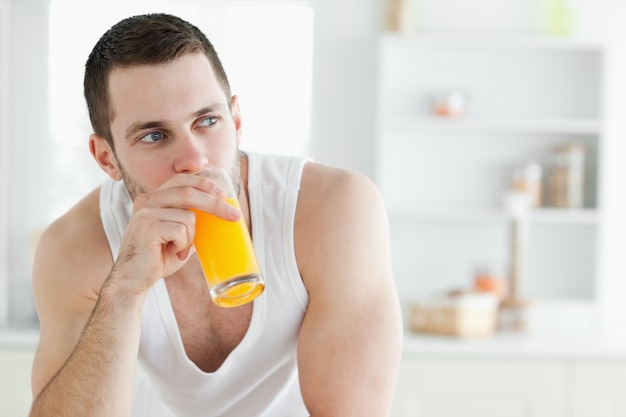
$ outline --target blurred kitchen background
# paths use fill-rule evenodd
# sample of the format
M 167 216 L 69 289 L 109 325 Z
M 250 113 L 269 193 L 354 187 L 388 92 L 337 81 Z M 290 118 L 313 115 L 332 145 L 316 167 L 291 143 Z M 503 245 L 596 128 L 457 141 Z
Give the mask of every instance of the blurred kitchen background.
M 380 187 L 389 213 L 395 275 L 406 325 L 404 353 L 393 413 L 395 417 L 626 416 L 626 399 L 620 392 L 626 380 L 626 194 L 623 183 L 626 173 L 626 4 L 620 0 L 0 0 L 0 416 L 25 416 L 30 402 L 29 373 L 37 338 L 37 322 L 31 291 L 31 264 L 37 238 L 43 228 L 104 179 L 86 148 L 90 127 L 82 95 L 83 65 L 92 46 L 111 25 L 130 14 L 158 11 L 180 14 L 205 31 L 220 53 L 245 117 L 242 148 L 277 153 L 308 154 L 318 161 L 366 173 Z

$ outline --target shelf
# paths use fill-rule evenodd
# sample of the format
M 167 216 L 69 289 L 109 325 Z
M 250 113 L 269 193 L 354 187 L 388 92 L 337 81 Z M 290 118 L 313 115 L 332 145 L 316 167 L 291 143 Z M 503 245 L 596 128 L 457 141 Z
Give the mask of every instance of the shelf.
M 395 209 L 389 210 L 389 217 L 393 219 L 415 221 L 504 221 L 508 219 L 508 215 L 506 209 L 495 207 L 471 207 L 467 208 L 461 207 L 457 208 L 456 207 L 442 207 Z M 600 218 L 598 210 L 594 209 L 569 209 L 547 208 L 540 208 L 531 210 L 529 217 L 529 222 L 536 224 L 560 224 L 583 225 L 594 225 L 598 223 Z
M 403 132 L 424 131 L 456 132 L 465 131 L 528 133 L 573 134 L 582 135 L 597 135 L 602 133 L 602 124 L 599 119 L 587 118 L 484 118 L 474 117 L 446 118 L 434 116 L 397 116 L 389 117 L 383 130 Z
M 543 36 L 520 36 L 504 35 L 496 36 L 472 34 L 450 34 L 428 33 L 413 34 L 389 32 L 383 32 L 382 37 L 383 41 L 390 40 L 396 41 L 401 40 L 418 43 L 423 46 L 446 47 L 444 46 L 457 47 L 482 47 L 514 49 L 555 50 L 585 51 L 596 52 L 604 49 L 602 43 L 597 41 L 571 38 L 558 38 Z
M 383 33 L 379 40 L 376 167 L 378 184 L 387 204 L 392 228 L 395 271 L 412 279 L 399 279 L 399 291 L 403 298 L 457 285 L 469 265 L 485 260 L 507 258 L 509 247 L 503 244 L 511 217 L 505 202 L 505 193 L 511 169 L 533 160 L 545 166 L 547 180 L 552 177 L 555 146 L 580 142 L 588 147 L 585 197 L 590 207 L 583 209 L 536 208 L 529 212 L 528 221 L 534 241 L 528 257 L 527 290 L 536 297 L 578 297 L 594 300 L 603 255 L 598 250 L 602 237 L 599 231 L 605 224 L 605 214 L 597 208 L 606 152 L 601 152 L 608 129 L 602 110 L 607 86 L 606 71 L 607 44 L 601 41 L 526 36 L 419 33 Z M 440 95 L 445 106 L 446 95 L 457 92 L 465 95 L 464 117 L 452 118 L 435 115 L 433 107 Z M 419 248 L 423 256 L 416 258 L 410 247 Z M 454 106 L 455 100 L 450 95 L 448 105 Z

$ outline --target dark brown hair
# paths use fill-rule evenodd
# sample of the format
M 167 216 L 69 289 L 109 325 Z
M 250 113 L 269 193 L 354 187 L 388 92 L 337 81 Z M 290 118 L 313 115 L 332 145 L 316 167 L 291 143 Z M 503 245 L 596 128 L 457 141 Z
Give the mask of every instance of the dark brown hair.
M 112 26 L 98 41 L 91 52 L 85 66 L 84 93 L 92 126 L 95 133 L 105 138 L 114 151 L 114 145 L 110 125 L 114 116 L 108 90 L 110 73 L 115 68 L 122 68 L 137 65 L 144 65 L 168 63 L 187 53 L 205 53 L 228 100 L 229 106 L 231 94 L 229 82 L 216 51 L 208 39 L 197 27 L 182 19 L 171 15 L 158 13 L 133 16 L 125 19 Z

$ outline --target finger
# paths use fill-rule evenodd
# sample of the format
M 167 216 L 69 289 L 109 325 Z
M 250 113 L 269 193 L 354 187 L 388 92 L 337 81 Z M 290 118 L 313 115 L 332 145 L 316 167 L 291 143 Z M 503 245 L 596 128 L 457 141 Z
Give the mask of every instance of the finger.
M 179 260 L 185 262 L 187 261 L 191 254 L 191 249 L 189 249 L 179 252 L 176 254 Z M 192 249 L 195 246 L 191 246 Z
M 134 209 L 137 210 L 144 208 L 171 208 L 198 209 L 228 220 L 238 220 L 241 216 L 241 211 L 229 204 L 225 199 L 190 186 L 180 186 L 173 188 L 169 188 L 139 195 L 134 202 Z
M 188 257 L 191 247 L 193 247 L 193 240 L 189 232 L 190 228 L 186 225 L 174 222 L 163 222 L 160 226 L 161 232 L 161 236 L 163 239 L 161 246 L 165 264 L 169 265 L 173 262 L 169 259 L 180 261 L 185 261 Z
M 224 199 L 216 198 L 206 199 L 200 204 L 196 207 L 193 207 L 193 209 L 200 210 L 216 216 L 226 220 L 235 221 L 239 219 L 242 215 L 241 211 L 230 203 Z
M 185 249 L 186 242 L 192 242 L 195 235 L 196 215 L 190 211 L 185 209 L 163 208 L 151 208 L 142 207 L 134 212 L 127 230 L 128 238 L 137 242 L 146 242 L 153 246 L 159 246 L 173 241 L 177 241 L 176 247 Z
M 207 177 L 191 174 L 177 174 L 164 183 L 160 188 L 180 187 L 189 186 L 222 198 L 226 196 L 226 190 L 223 188 L 216 182 Z

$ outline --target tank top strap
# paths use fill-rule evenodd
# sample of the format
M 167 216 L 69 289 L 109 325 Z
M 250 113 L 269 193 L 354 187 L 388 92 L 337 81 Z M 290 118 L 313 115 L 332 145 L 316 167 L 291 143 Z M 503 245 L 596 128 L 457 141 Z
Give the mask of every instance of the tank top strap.
M 122 237 L 122 233 L 128 224 L 132 210 L 132 200 L 129 195 L 123 182 L 107 178 L 100 187 L 99 202 L 101 220 L 112 254 L 113 259 L 116 260 L 119 253 Z

